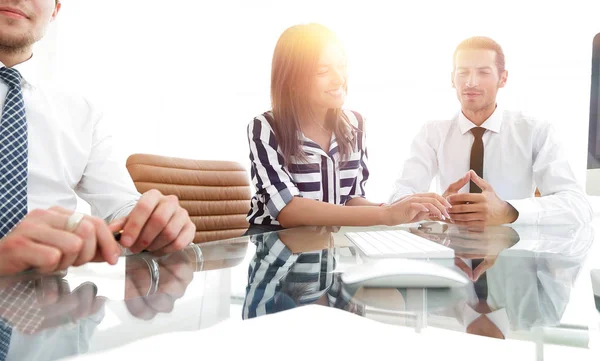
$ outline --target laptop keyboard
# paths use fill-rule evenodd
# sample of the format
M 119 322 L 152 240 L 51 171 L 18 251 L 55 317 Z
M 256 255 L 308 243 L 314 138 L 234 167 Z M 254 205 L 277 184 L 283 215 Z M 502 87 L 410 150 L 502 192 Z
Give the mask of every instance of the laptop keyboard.
M 431 258 L 454 258 L 454 250 L 450 248 L 421 237 L 404 230 L 388 230 L 384 231 L 347 232 L 346 235 L 367 257 L 380 258 L 420 258 L 424 259 Z

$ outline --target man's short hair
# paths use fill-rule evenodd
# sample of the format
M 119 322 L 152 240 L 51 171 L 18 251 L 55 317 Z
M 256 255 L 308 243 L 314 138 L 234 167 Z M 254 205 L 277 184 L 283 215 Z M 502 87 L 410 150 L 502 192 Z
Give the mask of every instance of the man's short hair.
M 488 37 L 480 36 L 475 36 L 464 40 L 456 47 L 453 58 L 453 62 L 455 62 L 456 56 L 459 50 L 474 50 L 478 49 L 489 50 L 495 51 L 496 55 L 496 66 L 500 75 L 505 69 L 505 59 L 503 51 L 501 47 L 497 42 L 492 39 Z

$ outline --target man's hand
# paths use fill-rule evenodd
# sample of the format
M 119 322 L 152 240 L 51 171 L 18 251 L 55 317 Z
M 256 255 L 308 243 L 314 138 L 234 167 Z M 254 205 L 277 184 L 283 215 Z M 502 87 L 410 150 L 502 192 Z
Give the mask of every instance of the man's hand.
M 120 244 L 131 249 L 131 252 L 136 253 L 146 250 L 160 254 L 165 254 L 181 250 L 193 241 L 195 235 L 196 227 L 190 219 L 187 211 L 179 205 L 178 197 L 172 195 L 166 196 L 154 189 L 144 193 L 130 214 L 124 219 L 116 221 L 124 223 Z
M 451 195 L 458 194 L 459 191 L 467 184 L 468 184 L 471 179 L 471 172 L 469 171 L 462 177 L 455 182 L 449 185 L 445 192 L 443 193 L 442 197 L 446 198 Z
M 470 180 L 470 172 L 467 172 L 464 176 L 448 186 L 448 187 L 442 196 L 445 200 L 450 195 L 458 193 L 463 186 L 467 184 Z M 432 212 L 424 219 L 434 221 L 451 222 L 450 216 L 446 215 L 441 219 L 435 212 Z
M 470 179 L 482 189 L 482 193 L 469 193 L 451 194 L 446 199 L 453 205 L 449 212 L 453 224 L 460 225 L 482 227 L 488 225 L 500 225 L 514 222 L 518 217 L 518 211 L 507 202 L 499 198 L 491 186 L 471 170 L 470 173 Z
M 101 219 L 89 216 L 85 216 L 73 231 L 66 230 L 68 220 L 74 212 L 58 207 L 54 207 L 47 210 L 37 209 L 32 211 L 9 233 L 0 240 L 0 275 L 10 275 L 33 268 L 40 273 L 50 273 L 68 268 L 70 266 L 78 266 L 91 261 L 106 261 L 115 265 L 121 253 L 121 249 L 112 234 L 116 227 L 111 228 Z

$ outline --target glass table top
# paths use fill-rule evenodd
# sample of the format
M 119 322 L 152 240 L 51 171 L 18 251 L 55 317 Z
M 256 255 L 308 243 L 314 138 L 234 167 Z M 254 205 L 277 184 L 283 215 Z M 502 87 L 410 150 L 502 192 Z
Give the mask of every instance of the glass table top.
M 470 229 L 442 223 L 426 222 L 402 227 L 304 227 L 189 246 L 183 251 L 161 257 L 145 253 L 122 256 L 116 266 L 98 263 L 72 268 L 65 272 L 43 276 L 32 273 L 0 278 L 0 339 L 9 344 L 6 360 L 56 360 L 71 356 L 112 349 L 140 339 L 169 332 L 205 329 L 227 320 L 246 320 L 313 304 L 340 309 L 364 318 L 420 332 L 427 328 L 441 329 L 493 338 L 522 340 L 539 345 L 562 345 L 587 349 L 598 338 L 600 323 L 600 254 L 595 225 L 530 227 L 504 226 Z M 376 288 L 344 283 L 342 276 L 346 270 L 360 264 L 374 262 L 358 249 L 345 233 L 401 229 L 453 249 L 455 257 L 440 263 L 468 278 L 467 286 L 448 288 Z

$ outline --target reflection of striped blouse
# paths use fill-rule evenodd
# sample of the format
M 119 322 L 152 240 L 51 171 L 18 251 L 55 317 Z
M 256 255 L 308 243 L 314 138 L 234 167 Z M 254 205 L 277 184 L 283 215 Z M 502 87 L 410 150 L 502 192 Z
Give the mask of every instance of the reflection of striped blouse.
M 300 138 L 303 143 L 302 148 L 306 155 L 306 162 L 292 156 L 291 164 L 285 164 L 282 153 L 270 124 L 273 120 L 271 112 L 267 112 L 255 118 L 248 126 L 251 166 L 251 176 L 257 191 L 251 201 L 251 209 L 247 218 L 250 224 L 279 225 L 276 219 L 280 211 L 296 196 L 317 200 L 334 204 L 343 204 L 356 196 L 365 197 L 364 187 L 369 175 L 367 164 L 367 152 L 363 120 L 362 116 L 356 112 L 344 110 L 344 114 L 354 135 L 353 148 L 347 161 L 340 159 L 336 138 L 333 134 L 328 152 L 321 149 L 319 145 L 300 133 Z
M 335 257 L 335 249 L 326 249 L 294 254 L 279 238 L 277 231 L 252 236 L 251 240 L 256 246 L 256 252 L 250 263 L 248 273 L 248 283 L 243 308 L 243 319 L 247 319 L 278 312 L 284 309 L 314 303 L 327 292 L 327 303 L 331 307 L 353 311 L 357 306 L 350 302 L 352 297 L 342 285 L 340 279 L 340 274 L 334 272 L 336 262 Z M 286 304 L 285 299 L 289 300 Z

